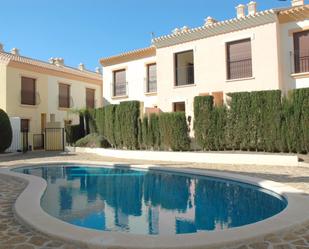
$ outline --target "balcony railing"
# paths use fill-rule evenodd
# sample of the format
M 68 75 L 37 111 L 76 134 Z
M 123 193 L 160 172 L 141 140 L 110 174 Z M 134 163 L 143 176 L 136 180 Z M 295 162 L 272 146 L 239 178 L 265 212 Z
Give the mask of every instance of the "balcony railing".
M 58 107 L 61 108 L 70 108 L 74 107 L 74 102 L 72 97 L 70 95 L 69 99 L 67 96 L 62 96 L 58 95 Z
M 41 102 L 40 96 L 38 92 L 29 91 L 21 90 L 20 95 L 20 103 L 23 105 L 31 105 L 36 106 L 34 105 L 39 105 Z
M 228 78 L 229 80 L 236 79 L 247 78 L 252 77 L 252 59 L 250 58 L 246 59 L 243 59 L 231 61 L 228 61 L 227 69 L 228 71 Z
M 194 65 L 189 65 L 187 66 L 177 67 L 176 70 L 176 86 L 187 85 L 194 84 Z
M 145 80 L 145 93 L 156 93 L 157 91 L 157 80 L 155 79 L 156 80 L 151 80 L 147 78 Z
M 302 73 L 309 72 L 309 50 L 297 50 L 293 52 L 291 52 L 291 57 L 292 73 Z
M 118 83 L 113 83 L 111 88 L 112 90 L 112 96 L 115 97 L 128 96 L 128 83 L 126 82 L 116 82 Z

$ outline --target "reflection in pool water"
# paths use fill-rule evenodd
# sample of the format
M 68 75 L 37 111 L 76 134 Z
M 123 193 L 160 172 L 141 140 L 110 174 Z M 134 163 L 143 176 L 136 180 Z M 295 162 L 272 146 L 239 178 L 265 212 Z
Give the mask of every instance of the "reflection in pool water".
M 47 189 L 41 201 L 42 208 L 51 215 L 72 224 L 93 229 L 108 231 L 119 231 L 140 234 L 175 234 L 194 233 L 203 231 L 218 230 L 240 226 L 260 221 L 276 214 L 283 210 L 287 204 L 285 200 L 271 192 L 247 184 L 210 177 L 150 170 L 146 171 L 126 168 L 102 168 L 79 166 L 41 166 L 30 168 L 19 168 L 14 171 L 43 177 L 48 183 Z

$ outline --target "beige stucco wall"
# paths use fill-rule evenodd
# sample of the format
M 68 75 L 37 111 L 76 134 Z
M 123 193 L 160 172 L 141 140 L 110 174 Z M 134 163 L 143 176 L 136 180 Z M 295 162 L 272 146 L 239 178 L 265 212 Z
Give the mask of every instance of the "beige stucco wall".
M 193 116 L 193 101 L 194 97 L 202 93 L 208 93 L 222 91 L 225 93 L 234 92 L 247 91 L 268 90 L 280 88 L 279 80 L 278 63 L 279 58 L 277 48 L 276 22 L 249 29 L 239 31 L 181 44 L 164 48 L 157 49 L 157 67 L 158 89 L 158 105 L 165 112 L 172 111 L 173 102 L 186 101 L 186 114 Z M 239 40 L 251 37 L 253 73 L 253 77 L 249 79 L 228 81 L 226 70 L 226 43 L 233 41 Z M 179 87 L 175 87 L 174 70 L 174 53 L 193 49 L 194 53 L 194 62 L 195 84 Z
M 86 107 L 86 88 L 90 88 L 95 90 L 95 99 L 96 107 L 102 106 L 102 88 L 101 86 L 74 80 L 70 80 L 52 76 L 48 76 L 48 91 L 49 95 L 48 106 L 48 114 L 55 114 L 56 118 L 56 122 L 63 122 L 63 120 L 68 119 L 72 120 L 74 124 L 79 122 L 78 116 L 70 113 L 68 109 L 58 108 L 58 98 L 59 94 L 58 89 L 59 83 L 62 83 L 70 85 L 70 90 L 71 96 L 73 100 L 72 105 L 73 103 L 72 109 L 81 109 Z
M 6 65 L 0 63 L 0 108 L 6 111 L 6 90 L 7 86 L 6 81 Z
M 303 21 L 295 22 L 291 22 L 280 24 L 280 28 L 279 32 L 280 38 L 280 45 L 281 49 L 280 53 L 282 57 L 282 63 L 280 64 L 281 68 L 280 68 L 282 75 L 282 79 L 285 91 L 296 88 L 300 88 L 309 87 L 309 73 L 302 76 L 292 76 L 294 66 L 293 59 L 293 54 L 290 53 L 294 51 L 293 36 L 293 32 L 303 31 L 301 30 L 309 29 L 309 19 Z
M 99 107 L 102 105 L 102 89 L 101 85 L 97 85 L 74 80 L 66 79 L 21 69 L 11 67 L 7 67 L 6 81 L 7 85 L 6 94 L 7 102 L 6 110 L 9 116 L 19 117 L 23 119 L 30 119 L 29 145 L 33 145 L 32 136 L 34 134 L 41 134 L 41 114 L 46 113 L 46 122 L 50 122 L 50 114 L 55 114 L 56 121 L 60 122 L 63 128 L 65 119 L 71 119 L 74 123 L 78 123 L 78 116 L 74 114 L 68 113 L 69 109 L 58 109 L 58 95 L 59 97 L 58 86 L 59 83 L 66 83 L 71 85 L 71 94 L 74 104 L 73 108 L 84 108 L 86 105 L 86 88 L 91 88 L 96 90 L 95 92 L 96 106 Z M 21 105 L 21 76 L 36 78 L 36 88 L 38 104 L 35 106 Z
M 47 102 L 48 98 L 47 85 L 47 75 L 44 75 L 37 73 L 10 67 L 7 67 L 7 112 L 9 116 L 15 117 L 19 117 L 22 119 L 30 119 L 30 127 L 29 144 L 32 145 L 32 134 L 41 133 L 41 113 L 46 113 L 48 104 Z M 21 105 L 21 78 L 22 76 L 34 78 L 36 79 L 36 92 L 38 93 L 37 97 L 39 100 L 39 104 L 35 106 Z
M 154 55 L 146 58 L 138 59 L 127 62 L 109 66 L 103 67 L 103 91 L 104 105 L 111 104 L 118 104 L 122 101 L 137 100 L 143 102 L 144 107 L 154 107 L 157 103 L 157 95 L 149 95 L 145 94 L 145 89 L 147 73 L 147 69 L 146 65 L 149 64 L 156 63 L 156 59 Z M 126 80 L 128 84 L 128 98 L 112 98 L 113 71 L 121 69 L 126 69 Z

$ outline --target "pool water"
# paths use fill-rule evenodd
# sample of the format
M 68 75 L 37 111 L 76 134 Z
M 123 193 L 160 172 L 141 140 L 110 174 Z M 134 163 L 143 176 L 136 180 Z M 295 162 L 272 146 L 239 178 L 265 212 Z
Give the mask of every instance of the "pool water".
M 279 213 L 286 207 L 287 203 L 283 198 L 270 191 L 251 185 L 217 178 L 153 170 L 144 170 L 124 168 L 93 167 L 69 165 L 43 166 L 14 169 L 18 172 L 43 177 L 47 182 L 47 189 L 41 200 L 41 206 L 49 214 L 68 223 L 79 226 L 104 231 L 113 231 L 149 235 L 183 234 L 226 229 L 246 225 L 260 221 Z

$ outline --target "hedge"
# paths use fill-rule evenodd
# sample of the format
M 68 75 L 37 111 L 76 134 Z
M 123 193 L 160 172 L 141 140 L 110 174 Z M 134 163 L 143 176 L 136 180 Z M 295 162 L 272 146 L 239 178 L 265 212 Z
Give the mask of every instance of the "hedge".
M 283 97 L 280 90 L 234 93 L 229 94 L 230 100 L 227 107 L 217 107 L 213 105 L 213 100 L 212 96 L 198 97 L 194 98 L 194 110 L 195 118 L 194 127 L 196 140 L 201 149 L 206 150 L 235 150 L 254 151 L 307 153 L 309 150 L 309 88 L 304 89 L 297 89 L 290 92 L 288 96 Z
M 116 105 L 109 105 L 105 107 L 104 108 L 104 132 L 103 134 L 104 136 L 109 142 L 113 147 L 116 147 L 114 132 L 115 117 L 115 113 Z
M 149 145 L 152 149 L 157 150 L 159 150 L 161 146 L 161 141 L 160 136 L 161 136 L 160 132 L 159 121 L 159 115 L 157 114 L 150 114 L 149 118 L 149 122 L 148 129 L 149 127 L 148 138 Z
M 105 113 L 104 108 L 99 108 L 95 110 L 95 123 L 98 134 L 103 136 L 105 135 L 104 130 L 105 132 Z
M 12 140 L 12 129 L 11 124 L 9 118 L 7 114 L 4 110 L 0 109 L 0 153 L 2 153 L 11 146 Z
M 183 112 L 174 112 L 172 113 L 161 113 L 159 116 L 159 126 L 161 138 L 161 143 L 164 149 L 176 151 L 186 151 L 190 149 L 190 139 L 188 135 L 188 128 L 185 113 Z

